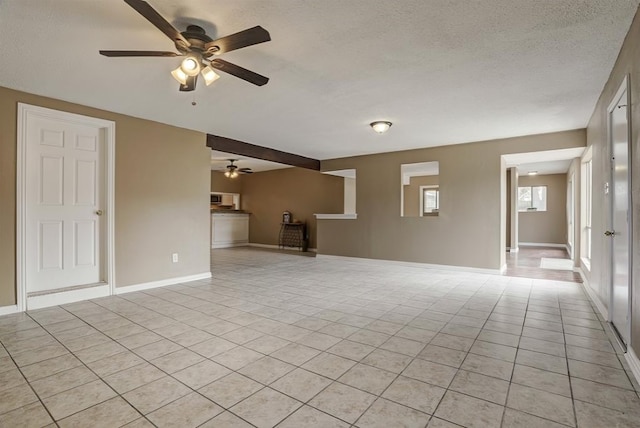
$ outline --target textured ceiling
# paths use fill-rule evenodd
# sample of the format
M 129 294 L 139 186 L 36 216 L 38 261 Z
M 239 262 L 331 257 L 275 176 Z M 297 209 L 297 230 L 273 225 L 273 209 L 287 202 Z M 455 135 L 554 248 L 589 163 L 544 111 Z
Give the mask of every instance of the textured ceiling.
M 273 41 L 229 53 L 222 58 L 272 78 L 265 87 L 256 87 L 226 74 L 210 87 L 199 86 L 193 94 L 180 93 L 169 72 L 179 64 L 179 58 L 106 58 L 98 55 L 98 49 L 173 49 L 171 41 L 121 0 L 0 0 L 0 86 L 21 90 L 180 126 L 320 159 L 565 130 L 585 127 L 636 11 L 639 0 L 327 0 L 149 0 L 150 4 L 181 31 L 190 23 L 200 24 L 215 38 L 260 24 L 270 32 Z M 395 123 L 387 134 L 377 135 L 367 124 L 380 118 Z

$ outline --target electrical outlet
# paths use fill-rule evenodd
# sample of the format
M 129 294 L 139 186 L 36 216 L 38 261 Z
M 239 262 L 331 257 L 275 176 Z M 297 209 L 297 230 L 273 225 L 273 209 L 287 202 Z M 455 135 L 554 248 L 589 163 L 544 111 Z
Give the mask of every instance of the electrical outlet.
M 172 256 L 172 262 L 174 263 L 178 263 L 179 260 L 178 253 L 173 253 Z

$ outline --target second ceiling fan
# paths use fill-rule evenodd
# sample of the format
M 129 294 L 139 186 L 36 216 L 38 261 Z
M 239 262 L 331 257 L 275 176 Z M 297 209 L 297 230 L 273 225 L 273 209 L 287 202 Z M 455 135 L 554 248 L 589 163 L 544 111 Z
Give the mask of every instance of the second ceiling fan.
M 236 159 L 229 159 L 230 164 L 226 166 L 226 170 L 224 174 L 226 177 L 231 178 L 236 178 L 238 175 L 238 173 L 246 174 L 250 174 L 253 173 L 252 169 L 250 168 L 240 168 L 236 165 L 233 163 L 237 161 Z
M 180 32 L 144 0 L 123 0 L 130 6 L 171 39 L 179 53 L 168 51 L 107 50 L 99 50 L 100 54 L 109 57 L 170 57 L 185 56 L 181 65 L 171 73 L 180 84 L 180 91 L 193 91 L 196 86 L 198 75 L 201 74 L 207 86 L 219 77 L 213 69 L 222 71 L 259 86 L 265 85 L 269 80 L 268 78 L 239 66 L 216 57 L 221 54 L 249 46 L 270 41 L 270 35 L 263 27 L 256 26 L 234 34 L 214 40 L 206 34 L 204 29 L 196 25 L 189 25 L 185 31 Z

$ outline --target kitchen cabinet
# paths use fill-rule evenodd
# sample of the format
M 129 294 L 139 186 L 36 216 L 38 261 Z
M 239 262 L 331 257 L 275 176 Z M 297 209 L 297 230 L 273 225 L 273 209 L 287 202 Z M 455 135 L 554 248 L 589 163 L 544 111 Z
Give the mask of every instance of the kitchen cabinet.
M 247 245 L 249 240 L 249 213 L 211 213 L 211 248 L 222 248 Z

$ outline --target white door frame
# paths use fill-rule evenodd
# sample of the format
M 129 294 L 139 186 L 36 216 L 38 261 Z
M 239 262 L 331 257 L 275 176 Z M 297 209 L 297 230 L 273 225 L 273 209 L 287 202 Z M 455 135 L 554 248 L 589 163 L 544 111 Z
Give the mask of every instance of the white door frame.
M 49 306 L 108 295 L 113 295 L 115 291 L 115 252 L 114 239 L 115 231 L 114 227 L 115 177 L 115 122 L 46 108 L 22 103 L 18 103 L 17 130 L 17 162 L 16 185 L 16 276 L 17 310 L 22 311 L 39 307 Z M 27 306 L 26 273 L 26 208 L 27 158 L 26 154 L 27 144 L 26 138 L 29 119 L 36 117 L 62 121 L 101 128 L 104 134 L 105 152 L 105 197 L 104 220 L 106 224 L 103 247 L 104 251 L 104 267 L 106 287 L 102 287 L 98 295 L 90 289 L 83 289 L 43 296 L 47 300 L 46 304 L 41 297 L 40 302 Z
M 631 137 L 630 94 L 629 75 L 625 75 L 617 91 L 607 109 L 607 141 L 608 145 L 607 152 L 609 155 L 608 161 L 609 169 L 609 187 L 613 192 L 614 174 L 612 166 L 613 146 L 611 114 L 617 107 L 619 101 L 624 91 L 626 91 L 627 119 L 628 127 L 627 131 L 628 159 L 627 183 L 628 189 L 628 209 L 632 210 L 631 156 Z M 629 271 L 628 273 L 629 287 L 627 332 L 629 332 L 627 347 L 631 345 L 632 305 L 632 257 L 633 253 L 632 249 L 633 243 L 632 235 L 633 229 L 632 216 L 629 214 L 628 221 L 628 267 Z M 614 286 L 614 268 L 613 264 L 614 260 L 614 245 L 610 242 L 609 267 L 609 278 L 610 282 L 609 295 L 609 322 L 613 322 Z M 612 230 L 614 210 L 613 198 L 609 197 L 609 210 L 608 229 Z

